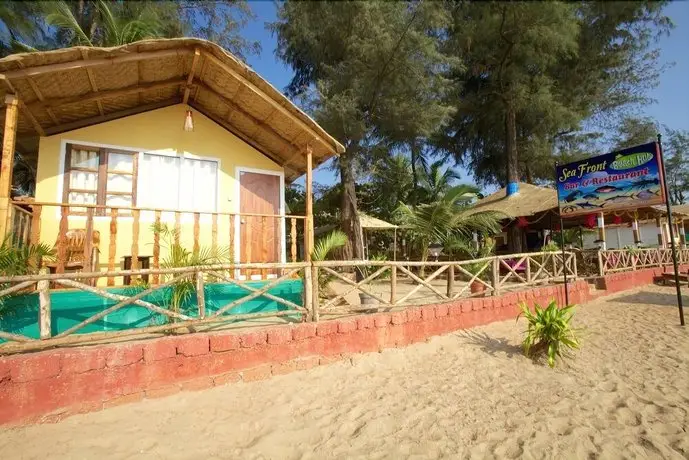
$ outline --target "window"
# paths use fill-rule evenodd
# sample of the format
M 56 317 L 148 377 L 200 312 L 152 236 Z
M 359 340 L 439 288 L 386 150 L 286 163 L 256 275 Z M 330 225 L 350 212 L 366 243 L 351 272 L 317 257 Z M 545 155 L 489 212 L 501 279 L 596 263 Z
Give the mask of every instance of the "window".
M 137 163 L 138 153 L 134 152 L 101 147 L 97 147 L 68 144 L 66 149 L 63 201 L 72 204 L 90 204 L 123 207 L 131 207 L 136 205 Z M 85 213 L 85 208 L 72 208 L 71 212 L 75 214 L 81 214 Z M 105 215 L 105 209 L 96 209 L 96 215 Z
M 140 184 L 139 195 L 139 205 L 152 208 L 190 210 L 201 212 L 213 212 L 217 211 L 218 161 L 150 153 L 144 153 L 139 171 Z

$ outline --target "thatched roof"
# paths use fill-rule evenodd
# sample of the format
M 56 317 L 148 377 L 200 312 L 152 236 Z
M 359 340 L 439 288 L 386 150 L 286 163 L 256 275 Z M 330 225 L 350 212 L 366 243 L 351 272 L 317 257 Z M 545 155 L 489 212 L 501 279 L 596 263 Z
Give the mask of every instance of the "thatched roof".
M 398 226 L 380 219 L 360 212 L 359 216 L 361 227 L 364 229 L 374 230 L 378 230 L 393 229 L 398 228 Z
M 473 205 L 469 211 L 471 213 L 482 211 L 493 211 L 502 213 L 512 218 L 531 216 L 549 210 L 558 210 L 557 192 L 553 189 L 535 186 L 527 183 L 519 183 L 519 192 L 508 197 L 506 195 L 506 189 L 503 188 L 492 194 L 479 200 Z
M 677 214 L 681 214 L 684 216 L 689 216 L 689 204 L 682 204 L 684 205 L 680 205 L 672 206 L 672 208 L 673 216 L 676 212 Z
M 0 98 L 12 93 L 20 99 L 20 115 L 18 125 L 18 148 L 36 145 L 36 136 L 47 136 L 175 104 L 185 103 L 227 129 L 284 167 L 289 181 L 305 172 L 304 156 L 308 144 L 313 149 L 314 167 L 332 156 L 344 151 L 344 147 L 279 91 L 236 57 L 212 42 L 193 38 L 147 40 L 113 48 L 77 47 L 49 51 L 17 54 L 0 59 L 0 78 L 5 82 L 0 89 Z M 4 123 L 4 110 L 0 122 Z

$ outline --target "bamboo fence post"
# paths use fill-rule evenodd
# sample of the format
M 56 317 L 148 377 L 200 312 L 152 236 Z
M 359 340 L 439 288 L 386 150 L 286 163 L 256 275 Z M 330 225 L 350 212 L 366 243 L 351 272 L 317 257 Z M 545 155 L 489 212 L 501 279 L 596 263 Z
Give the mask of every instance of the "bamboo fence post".
M 290 233 L 291 247 L 291 261 L 296 263 L 297 257 L 297 237 L 296 218 L 291 218 L 291 229 Z
M 111 212 L 109 243 L 108 266 L 108 271 L 114 271 L 115 264 L 116 250 L 117 225 L 118 209 L 112 207 Z M 109 276 L 107 282 L 107 286 L 115 286 L 115 279 L 113 276 Z
M 531 258 L 532 257 L 528 256 L 526 258 L 526 270 L 527 284 L 531 284 Z
M 196 290 L 198 311 L 198 315 L 200 319 L 205 318 L 206 314 L 205 309 L 205 305 L 204 276 L 202 271 L 198 270 L 196 273 Z
M 23 232 L 22 239 L 22 244 L 26 244 L 30 242 L 30 230 L 31 218 L 32 216 L 22 213 L 22 218 L 23 222 L 22 231 Z
M 132 233 L 131 256 L 131 269 L 136 271 L 139 267 L 139 246 L 140 218 L 140 210 L 132 210 Z M 135 277 L 133 275 L 130 279 L 134 281 Z
M 492 267 L 492 278 L 493 296 L 500 296 L 500 260 L 497 256 L 493 258 Z
M 455 279 L 454 270 L 454 265 L 450 265 L 448 268 L 447 281 L 447 297 L 451 299 L 453 297 L 454 293 L 454 283 Z
M 598 256 L 599 274 L 600 276 L 604 276 L 604 270 L 603 255 L 601 250 L 598 251 Z
M 305 212 L 304 251 L 304 260 L 309 262 L 309 266 L 305 269 L 304 285 L 305 295 L 305 307 L 312 312 L 312 321 L 318 321 L 318 313 L 314 307 L 313 299 L 312 284 L 317 281 L 313 275 L 312 255 L 314 238 L 313 231 L 313 182 L 312 159 L 312 149 L 310 143 L 306 148 L 306 168 L 305 191 Z
M 86 219 L 86 225 L 84 246 L 83 255 L 83 260 L 84 266 L 83 270 L 86 272 L 91 272 L 96 267 L 92 267 L 93 257 L 92 258 L 93 246 L 93 219 L 94 209 L 89 207 L 86 211 L 87 216 Z
M 56 273 L 64 273 L 67 254 L 67 236 L 68 226 L 69 206 L 61 206 L 61 217 L 59 225 L 59 229 L 57 247 L 57 255 L 58 259 L 57 262 Z
M 199 238 L 200 236 L 200 213 L 195 211 L 194 215 L 193 232 L 193 253 L 198 255 L 200 248 Z
M 578 277 L 578 273 L 577 260 L 576 253 L 572 253 L 573 267 L 574 274 L 574 278 L 577 279 Z
M 52 336 L 51 329 L 51 313 L 50 284 L 50 280 L 42 280 L 37 282 L 37 288 L 39 292 L 39 321 L 40 339 L 43 340 L 48 339 Z M 46 274 L 48 270 L 42 269 L 40 274 Z
M 213 212 L 212 216 L 211 239 L 212 250 L 215 255 L 217 253 L 218 245 L 218 214 Z
M 153 266 L 156 270 L 160 268 L 160 237 L 161 215 L 161 211 L 156 209 L 155 214 L 155 220 L 153 236 Z M 152 280 L 154 285 L 158 285 L 160 281 L 160 277 L 157 273 L 153 275 Z
M 319 306 L 320 308 L 319 299 L 319 285 L 318 281 L 319 275 L 319 267 L 315 266 L 312 266 L 312 286 L 313 292 L 312 296 L 313 312 L 313 320 L 318 322 L 319 318 Z
M 391 285 L 390 304 L 394 304 L 396 299 L 397 293 L 397 266 L 393 265 L 391 268 Z
M 6 107 L 5 111 L 4 128 L 2 146 L 2 157 L 0 163 L 0 238 L 5 238 L 5 236 L 11 232 L 11 208 L 10 201 L 11 197 L 12 179 L 16 142 L 19 100 L 16 95 L 10 94 L 5 94 L 5 101 Z
M 174 217 L 175 221 L 174 226 L 174 242 L 175 246 L 180 244 L 181 230 L 181 214 L 179 211 L 175 211 Z
M 36 245 L 40 242 L 41 224 L 42 205 L 33 205 L 31 227 L 31 234 L 30 241 L 32 245 Z

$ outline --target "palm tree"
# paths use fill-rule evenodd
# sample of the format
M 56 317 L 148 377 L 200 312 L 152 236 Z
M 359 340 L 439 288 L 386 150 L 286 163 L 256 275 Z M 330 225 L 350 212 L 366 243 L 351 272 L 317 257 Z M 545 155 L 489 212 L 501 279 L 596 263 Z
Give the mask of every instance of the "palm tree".
M 426 262 L 428 255 L 428 248 L 430 244 L 435 243 L 445 244 L 449 239 L 458 237 L 470 239 L 474 232 L 486 234 L 496 233 L 500 231 L 499 221 L 506 217 L 500 213 L 489 211 L 483 211 L 470 214 L 466 212 L 469 205 L 478 192 L 477 188 L 467 185 L 459 185 L 449 189 L 445 195 L 433 202 L 416 206 L 411 206 L 401 203 L 397 211 L 398 216 L 402 225 L 409 233 L 421 254 L 421 260 Z
M 61 0 L 54 2 L 49 2 L 46 7 L 47 11 L 46 21 L 49 25 L 57 28 L 69 45 L 98 46 L 117 46 L 149 38 L 155 38 L 162 36 L 162 24 L 154 10 L 144 4 L 140 7 L 134 2 L 119 2 L 107 3 L 103 0 L 87 2 L 69 2 Z
M 37 5 L 35 2 L 26 2 L 2 1 L 0 4 L 0 56 L 4 56 L 15 53 L 22 52 L 33 51 L 36 49 L 32 45 L 37 39 L 40 31 L 39 23 L 36 21 Z
M 438 160 L 424 167 L 424 175 L 422 178 L 422 183 L 424 198 L 427 202 L 437 201 L 447 193 L 453 187 L 452 183 L 461 178 L 458 172 L 452 168 L 447 168 L 443 169 L 445 162 L 442 160 Z

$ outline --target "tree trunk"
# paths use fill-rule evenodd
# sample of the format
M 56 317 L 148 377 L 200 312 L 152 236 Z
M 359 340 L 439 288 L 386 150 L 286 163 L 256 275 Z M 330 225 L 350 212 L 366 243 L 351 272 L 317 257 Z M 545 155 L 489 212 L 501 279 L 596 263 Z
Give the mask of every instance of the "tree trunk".
M 418 178 L 417 163 L 419 158 L 419 154 L 416 142 L 415 141 L 411 143 L 411 164 L 413 184 L 412 188 L 412 192 L 410 198 L 410 203 L 413 207 L 417 204 L 418 192 Z
M 510 101 L 506 101 L 505 134 L 505 143 L 506 173 L 507 183 L 516 183 L 520 181 L 516 129 L 516 115 L 513 107 Z M 507 232 L 508 251 L 511 253 L 522 253 L 522 230 L 516 226 L 516 222 L 512 222 L 508 227 Z
M 354 154 L 351 150 L 342 154 L 339 158 L 339 163 L 341 178 L 343 189 L 341 207 L 341 223 L 342 229 L 348 237 L 349 241 L 344 250 L 344 255 L 346 259 L 363 259 L 364 254 L 363 247 L 363 236 L 357 211 L 357 200 L 355 188 L 356 185 L 355 180 L 354 167 L 351 158 Z

